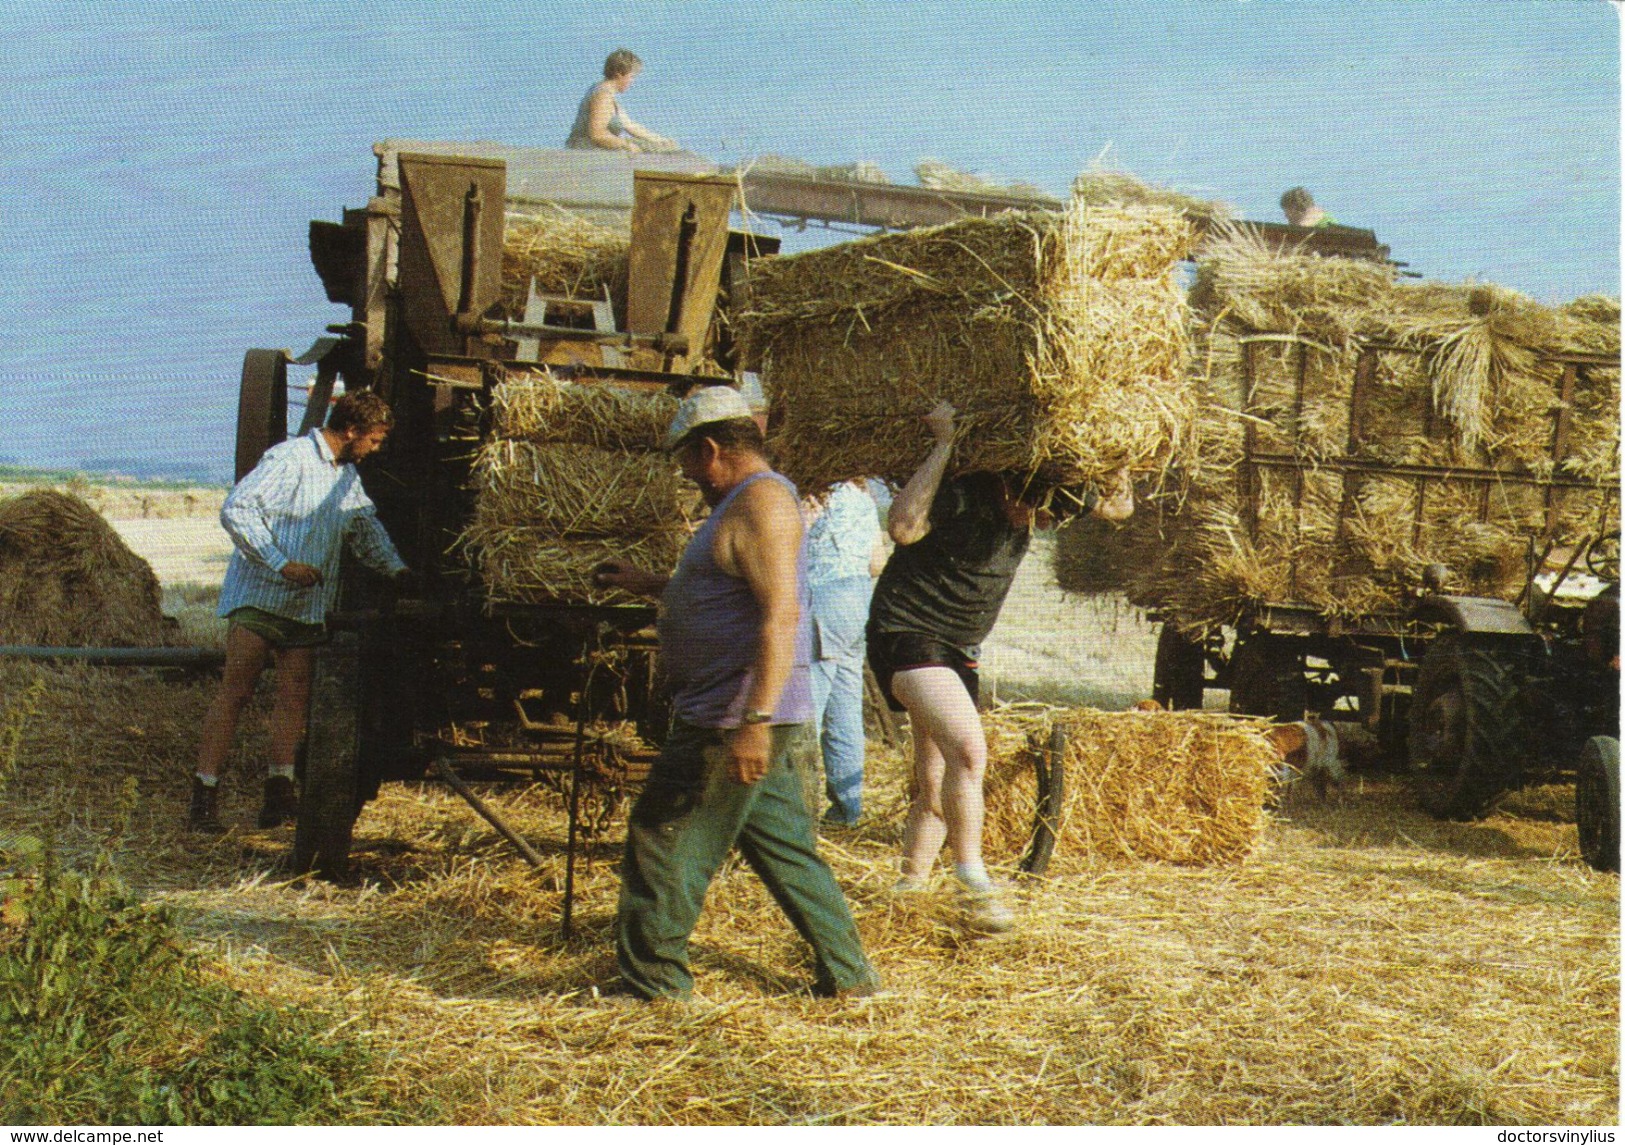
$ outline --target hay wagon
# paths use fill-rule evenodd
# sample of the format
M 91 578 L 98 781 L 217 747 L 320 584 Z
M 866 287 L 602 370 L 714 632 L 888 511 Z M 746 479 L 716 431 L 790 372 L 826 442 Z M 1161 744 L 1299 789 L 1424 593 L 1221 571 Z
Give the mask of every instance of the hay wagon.
M 1590 410 L 1593 420 L 1617 414 L 1617 355 L 1577 352 L 1543 353 L 1531 372 L 1550 381 L 1544 458 L 1512 464 L 1382 460 L 1377 388 L 1430 351 L 1418 345 L 1363 338 L 1339 359 L 1354 368 L 1331 386 L 1342 404 L 1339 443 L 1308 443 L 1305 387 L 1325 346 L 1297 333 L 1233 330 L 1239 356 L 1240 453 L 1227 479 L 1240 512 L 1224 524 L 1276 558 L 1268 579 L 1276 595 L 1242 600 L 1230 626 L 1195 626 L 1176 603 L 1148 602 L 1162 621 L 1154 669 L 1154 696 L 1170 708 L 1200 708 L 1207 688 L 1228 689 L 1230 710 L 1290 722 L 1309 714 L 1364 725 L 1414 773 L 1422 805 L 1440 817 L 1473 818 L 1528 776 L 1595 756 L 1580 786 L 1582 842 L 1593 865 L 1617 864 L 1617 764 L 1606 764 L 1607 744 L 1589 744 L 1593 736 L 1618 736 L 1618 479 L 1574 473 L 1577 411 Z M 1327 554 L 1343 552 L 1347 530 L 1361 529 L 1405 548 L 1419 577 L 1367 598 L 1327 602 Z M 1442 441 L 1454 431 L 1429 398 L 1417 409 L 1425 442 Z M 1488 537 L 1477 550 L 1451 549 L 1440 524 L 1457 543 L 1481 526 Z M 1446 498 L 1463 510 L 1443 523 L 1429 517 Z M 1272 384 L 1261 377 L 1266 353 L 1277 375 L 1273 395 L 1254 408 Z M 1519 538 L 1488 530 L 1512 522 Z M 1378 487 L 1405 495 L 1381 501 Z
M 336 386 L 378 391 L 398 416 L 388 450 L 364 467 L 363 480 L 384 524 L 424 586 L 412 599 L 396 599 L 364 569 L 346 566 L 330 644 L 320 657 L 293 850 L 295 868 L 338 878 L 349 873 L 352 830 L 364 804 L 387 782 L 439 779 L 449 784 L 535 865 L 543 860 L 478 797 L 471 782 L 513 780 L 550 782 L 568 796 L 569 830 L 565 848 L 566 929 L 578 830 L 604 825 L 618 791 L 641 780 L 660 736 L 661 706 L 652 691 L 652 606 L 592 583 L 593 546 L 629 544 L 671 522 L 655 522 L 634 536 L 578 536 L 541 520 L 509 519 L 492 530 L 483 496 L 494 446 L 528 451 L 529 475 L 509 482 L 510 507 L 522 517 L 565 495 L 524 432 L 502 426 L 524 420 L 518 393 L 575 394 L 585 406 L 643 406 L 641 416 L 695 384 L 734 381 L 725 301 L 741 285 L 752 258 L 777 251 L 777 240 L 728 229 L 741 181 L 688 154 L 640 157 L 635 174 L 624 156 L 463 144 L 379 143 L 377 193 L 365 207 L 310 225 L 310 255 L 330 301 L 349 306 L 352 314 L 296 360 L 283 351 L 249 350 L 243 360 L 236 442 L 238 478 L 288 432 L 288 364 L 316 366 L 300 433 L 319 425 Z M 868 226 L 905 226 L 1003 209 L 1013 204 L 995 195 L 832 184 L 815 178 L 771 178 L 747 185 L 758 214 Z M 578 453 L 568 493 L 585 507 L 629 455 L 595 427 L 583 437 L 548 438 L 540 448 Z M 534 247 L 515 262 L 513 235 L 529 221 Z M 672 478 L 670 463 L 649 463 L 647 485 Z M 508 542 L 526 533 L 529 551 Z

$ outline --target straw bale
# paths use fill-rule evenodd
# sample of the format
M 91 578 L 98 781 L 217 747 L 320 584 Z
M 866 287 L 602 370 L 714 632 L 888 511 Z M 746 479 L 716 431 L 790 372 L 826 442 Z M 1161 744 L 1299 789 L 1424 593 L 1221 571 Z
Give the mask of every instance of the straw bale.
M 523 603 L 572 603 L 594 605 L 648 604 L 647 598 L 594 584 L 591 571 L 606 559 L 619 558 L 646 569 L 672 569 L 688 540 L 688 532 L 667 532 L 627 538 L 559 538 L 548 529 L 475 521 L 464 533 L 460 543 L 469 553 L 485 583 L 488 600 Z
M 148 563 L 129 549 L 110 525 L 77 496 L 42 488 L 0 502 L 0 643 L 63 646 L 159 646 L 168 642 L 171 628 L 162 613 L 160 584 Z
M 869 239 L 759 263 L 746 309 L 735 317 L 747 360 L 759 363 L 775 411 L 773 444 L 784 470 L 806 489 L 864 475 L 906 480 L 930 446 L 917 419 L 941 399 L 959 409 L 963 433 L 953 470 L 999 470 L 1034 474 L 1051 483 L 1093 481 L 1123 465 L 1152 466 L 1186 435 L 1195 402 L 1185 375 L 1184 303 L 1170 272 L 1195 241 L 1193 228 L 1181 214 L 1164 207 L 1087 206 L 1079 199 L 1065 213 L 1017 212 Z
M 605 226 L 564 210 L 543 205 L 536 208 L 534 214 L 510 215 L 505 223 L 500 306 L 507 317 L 516 318 L 524 312 L 533 279 L 539 294 L 595 301 L 611 298 L 618 316 L 625 314 L 630 231 Z
M 1053 728 L 1065 733 L 1063 801 L 1051 871 L 1062 872 L 1094 860 L 1155 860 L 1184 865 L 1235 863 L 1247 857 L 1265 826 L 1271 774 L 1280 757 L 1266 736 L 1264 722 L 1202 712 L 1102 712 L 1085 709 L 991 711 L 983 717 L 990 730 L 985 845 L 990 855 L 1014 860 L 1025 848 L 1033 830 L 1037 770 L 1033 754 L 1047 746 Z
M 632 453 L 570 443 L 542 444 L 499 438 L 483 445 L 476 459 L 473 474 L 479 493 L 475 521 L 494 528 L 532 526 L 549 530 L 560 538 L 619 537 L 659 532 L 686 532 L 691 524 L 694 489 L 680 478 L 669 458 L 659 453 Z
M 672 461 L 661 449 L 676 402 L 668 393 L 631 390 L 611 385 L 559 382 L 546 369 L 510 371 L 492 390 L 491 435 L 476 454 L 470 481 L 476 495 L 472 519 L 457 543 L 482 577 L 489 601 L 536 603 L 566 602 L 599 605 L 646 603 L 643 598 L 593 584 L 592 570 L 605 559 L 621 558 L 657 571 L 673 567 L 703 509 L 696 491 L 680 478 Z
M 1250 332 L 1292 333 L 1333 346 L 1348 345 L 1360 332 L 1360 317 L 1391 294 L 1395 280 L 1393 268 L 1367 261 L 1327 258 L 1312 254 L 1272 252 L 1240 223 L 1210 235 L 1198 264 L 1190 299 L 1192 307 L 1214 327 L 1227 320 Z
M 575 442 L 607 449 L 657 451 L 663 448 L 666 431 L 677 409 L 677 400 L 666 392 L 651 393 L 637 392 L 611 385 L 575 383 L 558 380 L 546 370 L 507 370 L 504 380 L 494 387 L 492 397 L 492 433 L 494 437 L 542 442 Z

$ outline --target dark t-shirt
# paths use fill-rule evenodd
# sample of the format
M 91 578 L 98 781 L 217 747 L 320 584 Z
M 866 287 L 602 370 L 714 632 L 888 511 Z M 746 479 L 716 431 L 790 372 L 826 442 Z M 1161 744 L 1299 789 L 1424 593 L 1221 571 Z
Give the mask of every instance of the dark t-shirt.
M 966 650 L 979 645 L 993 627 L 1030 540 L 1029 530 L 1011 525 L 1003 510 L 1001 480 L 994 474 L 968 474 L 942 483 L 929 511 L 930 531 L 917 542 L 896 547 L 876 585 L 870 611 L 871 632 L 913 632 L 933 636 Z

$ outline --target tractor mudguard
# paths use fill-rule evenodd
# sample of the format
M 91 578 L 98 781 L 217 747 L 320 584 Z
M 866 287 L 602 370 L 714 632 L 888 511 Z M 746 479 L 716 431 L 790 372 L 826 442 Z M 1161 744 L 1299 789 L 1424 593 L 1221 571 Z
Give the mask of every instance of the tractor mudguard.
M 1488 635 L 1535 636 L 1535 631 L 1521 611 L 1513 603 L 1493 598 L 1437 594 L 1424 598 L 1417 606 L 1413 615 L 1416 620 L 1444 623 L 1463 633 Z

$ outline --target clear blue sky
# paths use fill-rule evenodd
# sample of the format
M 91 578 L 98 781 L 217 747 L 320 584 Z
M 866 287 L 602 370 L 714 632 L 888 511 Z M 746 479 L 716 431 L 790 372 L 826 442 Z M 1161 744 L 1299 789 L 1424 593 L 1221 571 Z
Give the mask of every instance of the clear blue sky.
M 1063 191 L 1074 174 L 1108 146 L 1113 163 L 1144 178 L 1231 202 L 1243 216 L 1277 220 L 1279 191 L 1301 182 L 1342 222 L 1367 227 L 1428 278 L 1494 280 L 1550 302 L 1620 289 L 1620 32 L 1610 0 L 954 0 L 798 3 L 643 0 L 555 5 L 507 0 L 332 0 L 88 3 L 77 0 L 0 0 L 0 119 L 9 129 L 0 168 L 0 460 L 227 475 L 241 352 L 254 346 L 301 348 L 348 311 L 327 303 L 305 253 L 306 222 L 364 204 L 373 182 L 372 141 L 393 136 L 556 146 L 608 49 L 625 45 L 642 55 L 647 68 L 624 102 L 634 116 L 720 162 L 773 152 L 824 162 L 874 161 L 903 182 L 922 156 Z

